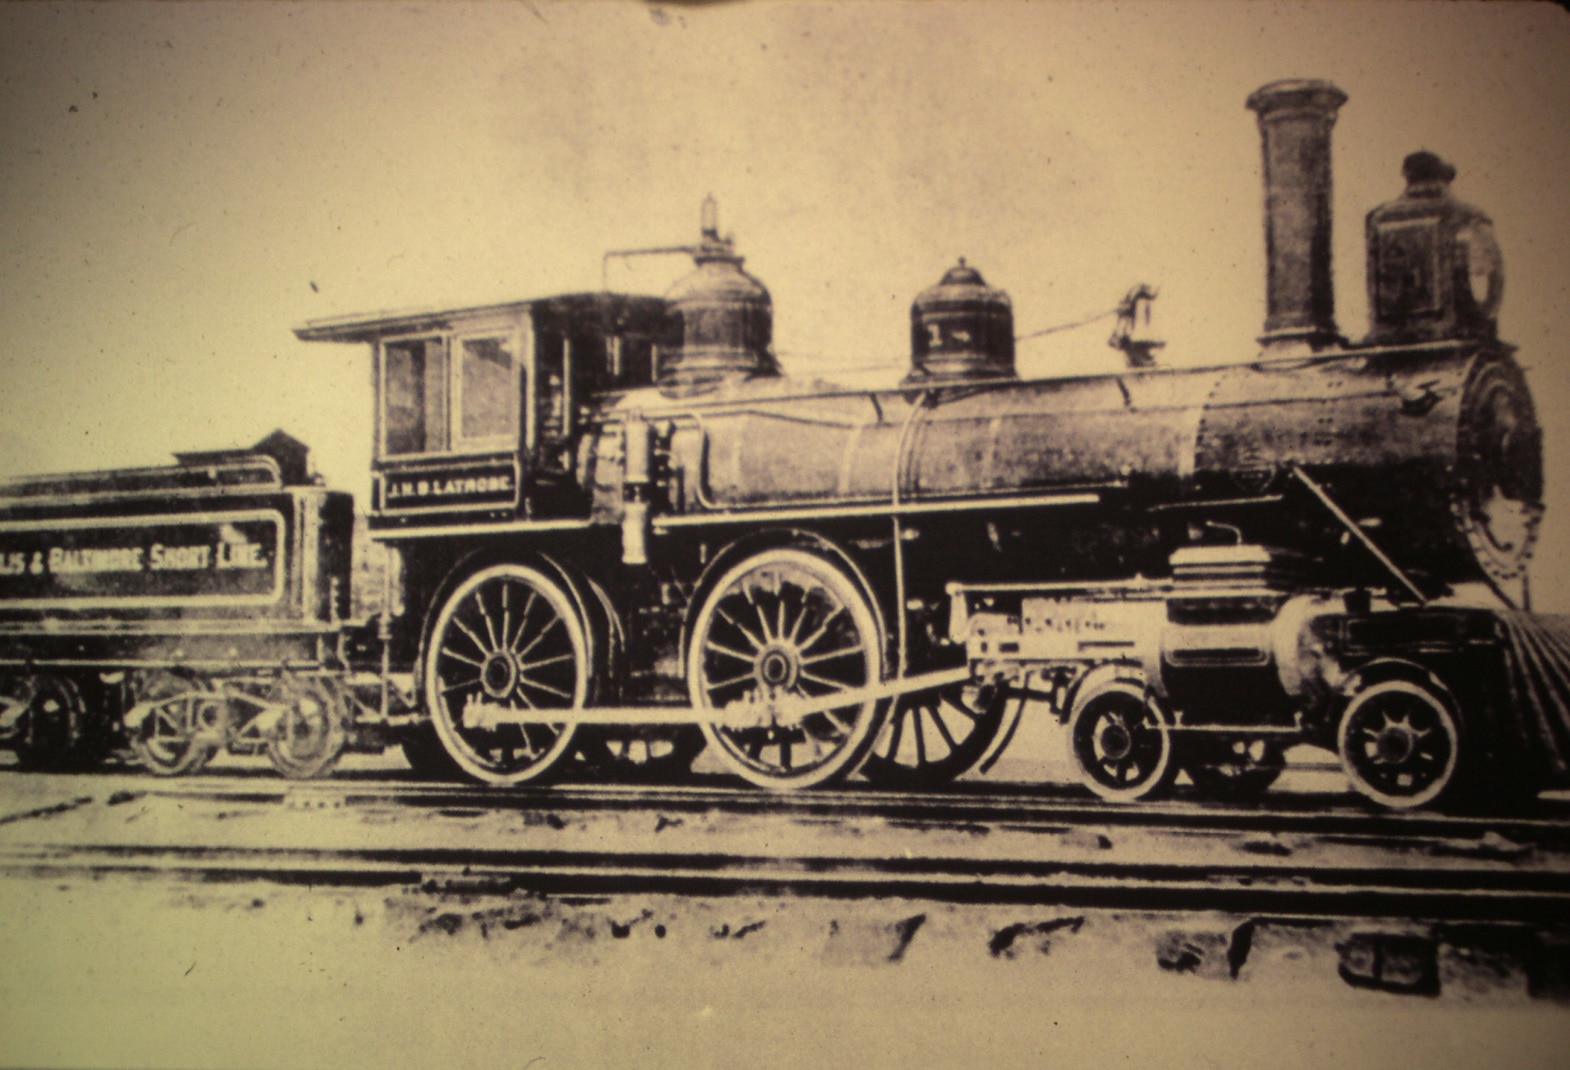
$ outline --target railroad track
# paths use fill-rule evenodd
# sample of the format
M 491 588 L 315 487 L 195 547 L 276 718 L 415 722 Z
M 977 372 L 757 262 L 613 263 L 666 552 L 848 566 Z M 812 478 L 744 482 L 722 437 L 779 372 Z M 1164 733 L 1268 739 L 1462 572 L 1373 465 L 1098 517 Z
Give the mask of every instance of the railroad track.
M 1284 794 L 1267 808 L 1220 808 L 1185 801 L 1115 808 L 1060 793 L 983 785 L 935 795 L 860 791 L 780 796 L 716 784 L 665 788 L 581 786 L 510 792 L 382 779 L 342 779 L 306 784 L 240 776 L 170 781 L 104 775 L 56 779 L 31 808 L 12 802 L 0 817 L 0 873 L 51 877 L 111 873 L 226 881 L 258 879 L 315 886 L 409 886 L 486 893 L 530 891 L 553 895 L 817 896 L 1283 916 L 1368 917 L 1555 923 L 1570 917 L 1570 811 L 1556 801 L 1510 817 L 1387 814 Z
M 38 876 L 120 873 L 230 881 L 259 879 L 318 887 L 419 886 L 435 890 L 496 894 L 524 890 L 553 895 L 813 896 L 837 898 L 885 898 L 1173 912 L 1204 911 L 1243 915 L 1416 918 L 1455 921 L 1561 922 L 1570 915 L 1570 873 L 1460 870 L 1373 870 L 1356 867 L 1287 868 L 1243 865 L 1219 869 L 1178 864 L 1002 861 L 983 865 L 941 858 L 895 858 L 873 863 L 851 856 L 776 857 L 716 854 L 706 856 L 550 851 L 292 849 L 96 845 L 83 847 L 9 846 L 0 849 L 0 872 Z
M 1088 827 L 1159 828 L 1175 831 L 1305 834 L 1357 842 L 1398 843 L 1404 839 L 1469 837 L 1491 834 L 1540 847 L 1570 849 L 1570 799 L 1544 798 L 1525 810 L 1487 814 L 1388 811 L 1362 802 L 1349 792 L 1337 796 L 1275 792 L 1256 803 L 1230 804 L 1179 797 L 1158 802 L 1118 805 L 1097 801 L 1074 785 L 1048 784 L 960 783 L 941 791 L 915 792 L 851 788 L 829 791 L 772 793 L 737 785 L 727 777 L 702 777 L 687 785 L 572 784 L 501 790 L 476 785 L 432 782 L 395 777 L 339 777 L 318 781 L 287 781 L 270 775 L 200 776 L 175 781 L 134 776 L 83 778 L 86 787 L 104 779 L 113 785 L 106 791 L 123 790 L 154 796 L 231 803 L 409 807 L 449 811 L 628 811 L 786 815 L 801 818 L 877 817 L 918 827 L 976 825 L 1046 831 Z

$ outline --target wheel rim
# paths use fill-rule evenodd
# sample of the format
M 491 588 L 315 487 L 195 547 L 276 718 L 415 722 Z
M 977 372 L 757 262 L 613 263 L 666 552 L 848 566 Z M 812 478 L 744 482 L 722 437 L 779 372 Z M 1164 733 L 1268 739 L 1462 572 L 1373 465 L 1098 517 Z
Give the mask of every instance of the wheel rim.
M 1004 718 L 1005 702 L 984 694 L 979 686 L 965 685 L 903 696 L 897 701 L 877 737 L 861 772 L 872 783 L 911 788 L 939 786 L 965 773 L 981 759 L 996 737 Z
M 1392 680 L 1366 687 L 1349 704 L 1339 730 L 1338 749 L 1346 773 L 1357 791 L 1387 807 L 1403 809 L 1421 806 L 1438 798 L 1453 780 L 1460 753 L 1458 725 L 1446 702 L 1426 687 L 1404 680 Z
M 228 727 L 228 706 L 205 679 L 160 670 L 143 676 L 134 689 L 136 704 L 151 704 L 151 708 L 135 729 L 132 737 L 133 749 L 143 766 L 157 775 L 170 776 L 194 773 L 202 768 L 225 743 Z
M 875 683 L 883 677 L 881 634 L 868 601 L 845 574 L 822 558 L 804 551 L 782 549 L 759 555 L 728 572 L 714 588 L 695 624 L 689 659 L 689 685 L 694 706 L 718 708 L 786 695 L 814 698 Z M 704 734 L 729 766 L 748 781 L 767 787 L 805 787 L 827 783 L 850 772 L 866 751 L 880 721 L 880 704 L 870 702 L 808 715 L 797 720 L 770 719 L 749 727 L 704 726 Z
M 307 779 L 324 775 L 336 764 L 347 742 L 346 713 L 337 691 L 325 682 L 294 679 L 284 675 L 275 686 L 270 700 L 285 707 L 267 746 L 267 757 L 279 772 L 292 779 Z
M 574 708 L 585 705 L 589 689 L 589 644 L 582 617 L 569 593 L 545 574 L 527 566 L 507 564 L 487 568 L 466 579 L 447 600 L 432 629 L 425 669 L 427 707 L 442 745 L 461 769 L 481 781 L 498 785 L 517 784 L 543 775 L 559 764 L 572 750 L 574 727 L 546 720 L 486 725 L 477 717 L 489 708 L 515 712 Z
M 1113 801 L 1133 801 L 1150 797 L 1171 781 L 1171 741 L 1163 726 L 1166 719 L 1153 699 L 1139 684 L 1120 680 L 1085 696 L 1077 705 L 1070 722 L 1070 750 L 1083 782 L 1097 795 Z

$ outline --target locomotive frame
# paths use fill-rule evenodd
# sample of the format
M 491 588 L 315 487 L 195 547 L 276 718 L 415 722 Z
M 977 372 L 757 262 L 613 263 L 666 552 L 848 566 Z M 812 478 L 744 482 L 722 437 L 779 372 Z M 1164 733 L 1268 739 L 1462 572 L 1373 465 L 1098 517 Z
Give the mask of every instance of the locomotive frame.
M 333 519 L 274 547 L 268 562 L 300 592 L 277 621 L 207 608 L 215 568 L 164 613 L 39 595 L 36 607 L 1 598 L 10 674 L 0 729 L 25 758 L 75 761 L 122 731 L 156 771 L 188 772 L 223 744 L 265 748 L 286 775 L 320 775 L 345 746 L 401 742 L 412 765 L 505 786 L 549 778 L 576 756 L 651 773 L 685 769 L 705 743 L 741 778 L 770 789 L 827 785 L 854 773 L 894 786 L 934 786 L 997 757 L 1029 701 L 1045 702 L 1064 723 L 1085 785 L 1113 802 L 1151 797 L 1185 768 L 1201 791 L 1236 798 L 1267 789 L 1295 741 L 1336 749 L 1357 789 L 1386 807 L 1426 806 L 1476 784 L 1570 784 L 1570 644 L 1561 625 L 1518 612 L 1506 587 L 1521 584 L 1541 509 L 1541 449 L 1530 394 L 1510 347 L 1493 338 L 1502 276 L 1485 215 L 1449 200 L 1443 170 L 1411 156 L 1408 195 L 1368 216 L 1373 332 L 1360 344 L 1339 335 L 1329 288 L 1329 133 L 1344 95 L 1324 82 L 1280 82 L 1254 94 L 1266 159 L 1267 318 L 1258 361 L 1197 369 L 1134 367 L 1118 375 L 1024 381 L 1015 377 L 1009 301 L 963 261 L 912 306 L 912 372 L 895 390 L 855 390 L 780 377 L 770 346 L 772 305 L 706 207 L 693 272 L 664 298 L 593 292 L 478 307 L 318 320 L 295 330 L 301 340 L 369 344 L 375 370 L 375 449 L 369 529 L 388 554 L 381 611 L 347 623 L 347 497 L 308 486 L 299 445 L 276 441 L 231 456 L 191 455 L 169 470 L 17 482 L 0 501 L 0 535 L 32 524 L 60 540 L 100 515 L 142 524 L 121 500 L 321 501 Z M 1430 605 L 1466 581 L 1488 583 L 1504 610 Z M 157 638 L 168 631 L 226 647 L 208 657 Z M 225 473 L 264 471 L 237 488 Z

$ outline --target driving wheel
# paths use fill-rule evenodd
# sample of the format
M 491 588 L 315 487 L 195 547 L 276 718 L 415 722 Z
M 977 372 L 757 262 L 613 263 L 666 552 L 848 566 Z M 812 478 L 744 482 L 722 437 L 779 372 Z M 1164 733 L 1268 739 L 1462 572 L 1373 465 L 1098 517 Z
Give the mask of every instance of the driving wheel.
M 1005 719 L 1006 697 L 995 689 L 966 684 L 904 695 L 897 700 L 860 771 L 872 784 L 908 790 L 928 789 L 946 784 L 975 766 L 989 750 Z
M 555 579 L 533 566 L 509 563 L 482 568 L 458 585 L 445 602 L 431 628 L 424 663 L 426 705 L 438 738 L 455 764 L 472 778 L 497 786 L 513 785 L 541 778 L 561 764 L 573 751 L 576 726 L 550 721 L 550 711 L 586 706 L 591 687 L 592 646 L 578 601 Z
M 881 720 L 882 704 L 874 700 L 796 716 L 773 704 L 777 698 L 819 698 L 880 682 L 884 666 L 881 632 L 871 606 L 857 584 L 842 569 L 821 555 L 798 548 L 779 548 L 757 554 L 730 569 L 715 584 L 695 620 L 688 656 L 688 679 L 693 705 L 706 708 L 752 707 L 752 723 L 702 726 L 709 743 L 731 769 L 748 781 L 767 788 L 801 788 L 830 783 L 852 772 L 871 744 Z

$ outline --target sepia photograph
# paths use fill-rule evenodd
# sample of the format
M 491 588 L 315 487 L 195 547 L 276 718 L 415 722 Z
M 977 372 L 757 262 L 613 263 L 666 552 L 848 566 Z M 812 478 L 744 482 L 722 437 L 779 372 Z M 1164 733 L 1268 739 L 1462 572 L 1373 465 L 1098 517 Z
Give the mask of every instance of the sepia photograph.
M 486 0 L 473 2 L 0 3 L 0 820 L 0 1068 L 860 1068 L 1565 1066 L 1570 1034 L 1570 11 L 1554 3 Z

